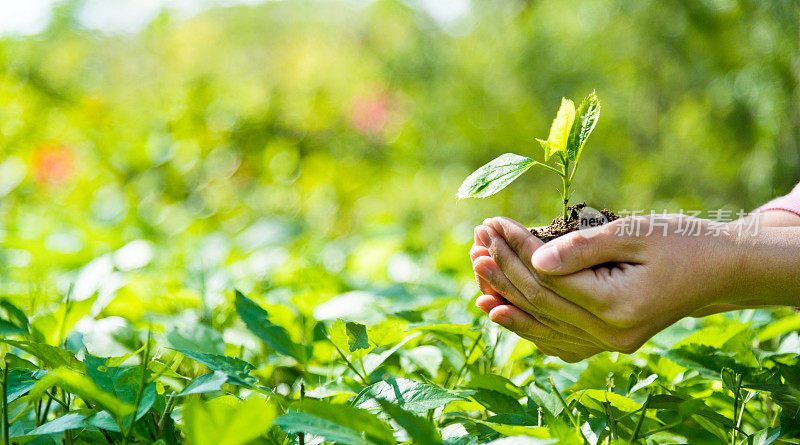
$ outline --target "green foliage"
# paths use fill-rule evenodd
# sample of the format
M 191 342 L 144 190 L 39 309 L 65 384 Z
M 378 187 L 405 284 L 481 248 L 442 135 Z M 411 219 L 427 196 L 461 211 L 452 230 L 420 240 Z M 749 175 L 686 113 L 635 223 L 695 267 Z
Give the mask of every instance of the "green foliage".
M 567 219 L 567 209 L 570 189 L 580 156 L 588 138 L 594 129 L 599 118 L 600 106 L 596 93 L 593 92 L 582 101 L 577 111 L 572 100 L 563 98 L 556 117 L 551 126 L 548 140 L 537 139 L 543 150 L 545 163 L 555 155 L 558 169 L 527 157 L 506 153 L 484 165 L 467 177 L 459 188 L 457 195 L 458 199 L 471 197 L 484 198 L 499 192 L 532 166 L 537 165 L 553 172 L 560 176 L 562 180 L 563 219 Z M 572 169 L 570 172 L 570 162 L 572 162 Z
M 213 8 L 189 18 L 165 12 L 142 31 L 108 36 L 80 26 L 81 2 L 60 1 L 52 26 L 35 37 L 0 37 L 0 379 L 6 395 L 0 430 L 14 444 L 296 444 L 300 442 L 460 444 L 594 443 L 796 443 L 800 433 L 800 317 L 792 310 L 745 311 L 677 323 L 631 356 L 606 352 L 576 365 L 543 356 L 532 344 L 499 329 L 474 308 L 475 287 L 467 256 L 474 226 L 488 216 L 506 214 L 525 223 L 545 222 L 555 210 L 553 182 L 518 176 L 529 168 L 547 162 L 587 200 L 622 209 L 752 208 L 797 183 L 800 101 L 797 84 L 798 2 L 784 1 L 637 2 L 560 0 L 474 2 L 461 22 L 441 23 L 411 2 L 380 0 L 353 7 L 340 1 L 280 2 Z M 509 154 L 525 150 L 550 123 L 561 95 L 595 88 L 603 93 L 603 125 L 596 128 L 599 106 L 594 95 L 565 111 L 545 143 L 547 161 Z M 451 197 L 466 171 L 504 153 L 501 161 L 472 178 L 459 197 L 503 194 L 465 206 Z M 592 155 L 581 155 L 591 132 Z M 570 177 L 578 161 L 582 174 Z
M 305 362 L 307 351 L 304 347 L 292 341 L 287 330 L 280 326 L 270 322 L 268 318 L 268 313 L 254 302 L 246 297 L 240 292 L 236 290 L 236 310 L 238 315 L 244 322 L 249 330 L 255 334 L 260 340 L 277 351 L 282 354 L 291 356 L 301 362 Z
M 530 158 L 510 153 L 506 153 L 482 166 L 466 178 L 460 187 L 457 193 L 457 198 L 462 199 L 471 197 L 482 198 L 490 196 L 500 191 L 508 185 L 537 162 Z
M 187 439 L 189 443 L 200 445 L 237 445 L 249 443 L 263 434 L 269 427 L 276 416 L 276 408 L 269 402 L 259 397 L 252 397 L 242 401 L 232 396 L 222 396 L 211 400 L 205 401 L 194 399 L 186 404 L 183 411 L 183 417 Z

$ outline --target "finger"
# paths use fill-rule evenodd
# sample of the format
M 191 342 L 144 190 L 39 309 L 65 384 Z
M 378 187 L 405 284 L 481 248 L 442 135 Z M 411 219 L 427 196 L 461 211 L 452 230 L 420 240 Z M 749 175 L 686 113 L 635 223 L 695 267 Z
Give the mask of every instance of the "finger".
M 476 306 L 484 312 L 488 314 L 491 310 L 498 306 L 502 304 L 509 304 L 505 299 L 499 296 L 495 295 L 480 295 L 476 300 Z
M 473 268 L 477 276 L 485 282 L 488 287 L 495 290 L 498 294 L 507 300 L 512 304 L 532 314 L 537 314 L 541 313 L 509 280 L 492 257 L 478 257 L 473 264 Z
M 532 235 L 530 231 L 517 222 L 511 219 L 503 217 L 495 217 L 484 221 L 484 225 L 490 227 L 503 237 L 508 245 L 516 254 L 529 271 L 534 272 L 535 270 L 531 262 L 532 254 L 545 243 Z
M 584 339 L 588 342 L 598 346 L 602 347 L 603 343 L 596 339 L 585 330 L 566 322 L 543 315 L 537 315 L 535 318 L 541 323 L 554 331 L 561 332 L 572 337 L 577 338 Z
M 490 320 L 512 331 L 525 338 L 544 340 L 550 344 L 561 349 L 567 349 L 578 346 L 596 346 L 584 339 L 573 337 L 558 331 L 551 329 L 540 322 L 536 318 L 512 305 L 505 304 L 501 304 L 492 309 L 489 314 Z
M 539 285 L 536 292 L 526 297 L 513 285 L 495 262 L 490 257 L 479 257 L 474 264 L 474 270 L 487 284 L 490 288 L 496 290 L 497 294 L 505 298 L 508 302 L 535 317 L 544 317 L 563 322 L 567 325 L 578 326 L 588 334 L 588 340 L 605 349 L 614 348 L 612 342 L 618 332 L 599 318 L 582 307 L 556 294 L 549 289 Z
M 493 308 L 500 304 L 508 304 L 508 301 L 497 293 L 483 278 L 476 274 L 476 279 L 480 288 L 485 295 L 480 296 L 476 301 L 476 305 L 482 310 L 487 313 Z M 583 338 L 592 338 L 586 331 L 575 326 L 550 317 L 547 317 L 541 314 L 537 314 L 537 319 L 546 326 L 557 331 L 565 333 L 574 337 Z M 486 249 L 483 247 L 473 246 L 474 249 Z M 488 249 L 486 251 L 488 255 Z
M 470 257 L 471 261 L 474 261 L 477 257 L 482 256 L 489 256 L 490 254 L 488 248 L 474 244 L 473 245 L 470 250 Z
M 491 285 L 481 273 L 479 270 L 495 268 L 497 267 L 494 263 L 490 256 L 479 256 L 473 262 L 473 268 L 475 275 L 476 282 L 481 293 L 485 295 L 493 295 L 499 297 L 503 297 L 498 290 Z M 484 276 L 486 273 L 484 270 Z
M 631 235 L 617 235 L 618 227 L 631 218 L 625 218 L 605 225 L 572 232 L 551 241 L 535 251 L 532 256 L 532 266 L 542 273 L 564 275 L 606 263 L 615 262 L 621 262 L 640 263 L 642 259 L 639 254 L 642 247 L 642 238 Z
M 538 317 L 541 313 L 572 325 L 571 313 L 553 313 L 548 306 L 552 305 L 554 298 L 559 298 L 546 290 L 536 279 L 534 275 L 523 263 L 519 256 L 509 247 L 504 238 L 499 235 L 492 227 L 485 226 L 478 233 L 484 243 L 488 248 L 495 263 L 502 273 L 498 273 L 492 269 L 490 276 L 483 276 L 477 265 L 475 269 L 490 285 L 513 303 L 522 309 Z M 521 294 L 524 306 L 520 305 L 513 297 L 515 288 Z M 490 263 L 483 261 L 486 268 L 491 267 Z M 503 292 L 508 289 L 512 295 L 507 295 Z
M 470 250 L 470 257 L 474 267 L 474 262 L 477 258 L 482 256 L 486 257 L 490 257 L 490 253 L 480 240 L 477 234 L 478 226 L 475 231 L 475 242 Z M 476 273 L 475 274 L 476 282 L 481 293 L 492 295 L 498 295 L 496 290 L 489 285 Z
M 605 266 L 583 270 L 567 275 L 555 275 L 537 274 L 536 279 L 541 285 L 575 304 L 584 308 L 606 322 L 619 319 L 622 313 L 633 308 L 619 303 L 620 296 L 629 294 L 635 291 L 633 286 L 640 281 L 637 276 L 645 266 L 638 264 L 619 263 L 615 266 Z
M 504 238 L 495 230 L 489 226 L 484 226 L 484 229 L 478 232 L 481 239 L 488 249 L 491 255 L 491 257 L 507 278 L 517 289 L 526 291 L 524 293 L 534 292 L 541 287 L 536 281 L 532 273 L 524 264 L 518 255 L 509 246 Z
M 479 225 L 475 227 L 474 232 L 474 244 L 478 246 L 481 246 L 486 247 L 484 243 L 482 241 L 480 236 L 479 235 L 479 231 L 485 226 L 481 225 Z

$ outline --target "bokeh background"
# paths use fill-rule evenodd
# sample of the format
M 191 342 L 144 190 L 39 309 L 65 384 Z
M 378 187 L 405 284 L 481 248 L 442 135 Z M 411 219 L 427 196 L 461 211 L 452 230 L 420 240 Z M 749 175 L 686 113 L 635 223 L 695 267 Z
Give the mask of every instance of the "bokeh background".
M 526 224 L 545 224 L 558 213 L 557 179 L 540 170 L 529 173 L 494 198 L 456 202 L 454 195 L 462 179 L 477 167 L 505 151 L 541 158 L 535 137 L 545 137 L 562 95 L 578 100 L 595 88 L 602 101 L 602 115 L 577 172 L 574 199 L 617 210 L 748 209 L 789 190 L 800 178 L 800 18 L 795 0 L 637 0 L 539 0 L 390 0 L 230 2 L 66 1 L 5 2 L 0 10 L 0 292 L 33 313 L 70 293 L 72 301 L 90 301 L 74 317 L 139 319 L 146 313 L 176 313 L 195 307 L 206 317 L 229 316 L 214 310 L 228 301 L 234 287 L 267 295 L 266 302 L 294 302 L 300 310 L 277 311 L 287 321 L 346 291 L 420 286 L 437 292 L 406 292 L 417 307 L 437 295 L 464 295 L 448 304 L 465 304 L 475 293 L 467 254 L 474 226 L 488 216 L 507 215 Z M 58 314 L 41 311 L 39 328 L 58 325 Z

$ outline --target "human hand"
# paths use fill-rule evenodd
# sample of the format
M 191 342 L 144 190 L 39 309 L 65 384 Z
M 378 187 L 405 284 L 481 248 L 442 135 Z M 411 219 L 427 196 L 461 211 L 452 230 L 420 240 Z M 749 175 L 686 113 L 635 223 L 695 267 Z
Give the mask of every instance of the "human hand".
M 469 254 L 476 272 L 476 280 L 483 295 L 477 298 L 476 305 L 489 315 L 490 320 L 514 332 L 521 337 L 533 342 L 543 353 L 559 357 L 567 362 L 577 362 L 604 350 L 603 346 L 598 344 L 583 330 L 567 323 L 548 317 L 529 302 L 526 297 L 507 280 L 503 278 L 503 273 L 494 261 L 489 249 L 479 237 L 480 230 L 476 230 L 475 240 Z M 543 243 L 532 235 L 525 227 L 514 221 L 507 218 L 496 218 L 484 222 L 490 227 L 496 228 L 499 233 L 512 234 L 511 238 L 520 239 L 527 235 L 520 249 L 531 253 Z M 493 276 L 497 286 L 504 291 L 508 298 L 507 300 L 480 275 Z M 562 305 L 570 306 L 570 303 L 562 301 Z
M 506 231 L 501 235 L 496 228 L 499 224 L 508 227 L 507 218 L 492 218 L 476 229 L 476 236 L 483 242 L 500 273 L 485 260 L 474 263 L 476 274 L 491 288 L 515 304 L 523 295 L 522 310 L 541 313 L 567 324 L 580 327 L 605 349 L 631 353 L 656 333 L 683 317 L 700 312 L 710 305 L 724 303 L 736 283 L 732 252 L 736 243 L 735 237 L 720 230 L 719 236 L 710 236 L 713 222 L 680 215 L 665 215 L 656 220 L 643 217 L 622 219 L 603 226 L 571 233 L 552 241 L 540 249 L 528 231 Z M 691 224 L 699 229 L 701 236 L 681 235 L 680 230 Z M 628 234 L 617 235 L 625 225 L 638 225 L 639 230 Z M 514 326 L 518 312 L 510 312 L 511 318 L 505 323 Z

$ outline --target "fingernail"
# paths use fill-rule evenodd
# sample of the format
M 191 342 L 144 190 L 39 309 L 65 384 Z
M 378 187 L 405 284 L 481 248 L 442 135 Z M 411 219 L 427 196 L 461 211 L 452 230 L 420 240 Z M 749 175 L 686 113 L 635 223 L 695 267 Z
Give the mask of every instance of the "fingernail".
M 491 237 L 489 235 L 488 231 L 488 227 L 481 225 L 476 228 L 476 232 L 478 237 L 483 244 L 483 245 L 488 247 L 491 241 Z
M 509 317 L 504 314 L 498 314 L 493 316 L 493 320 L 492 321 L 502 326 L 506 327 L 510 325 L 511 321 Z
M 558 249 L 553 247 L 544 247 L 533 253 L 532 260 L 532 264 L 535 268 L 545 272 L 549 272 L 556 271 L 561 265 Z

